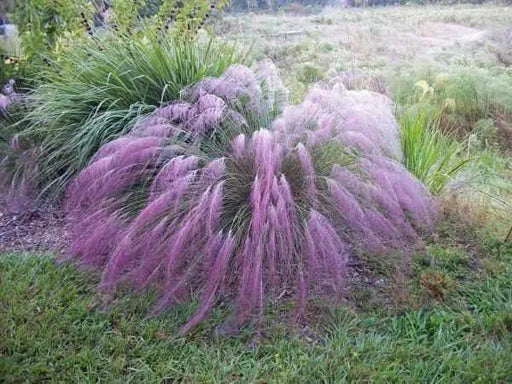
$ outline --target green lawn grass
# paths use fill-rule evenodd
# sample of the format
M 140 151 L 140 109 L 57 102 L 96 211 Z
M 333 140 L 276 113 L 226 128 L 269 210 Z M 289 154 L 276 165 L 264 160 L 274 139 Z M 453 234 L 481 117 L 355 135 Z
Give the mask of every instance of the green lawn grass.
M 193 310 L 193 305 L 182 305 L 158 317 L 147 317 L 152 295 L 123 296 L 103 312 L 94 305 L 96 277 L 69 264 L 58 264 L 51 255 L 13 253 L 0 255 L 0 382 L 13 383 L 255 383 L 332 383 L 355 382 L 388 383 L 512 383 L 512 247 L 493 242 L 487 246 L 477 269 L 464 248 L 433 245 L 415 259 L 410 295 L 427 295 L 425 276 L 442 276 L 447 282 L 442 298 L 393 314 L 384 308 L 359 310 L 336 308 L 323 312 L 307 333 L 281 323 L 268 321 L 263 335 L 254 344 L 248 332 L 229 339 L 212 336 L 213 323 L 204 325 L 185 337 L 176 336 L 179 326 Z M 223 310 L 217 310 L 213 316 L 222 316 Z

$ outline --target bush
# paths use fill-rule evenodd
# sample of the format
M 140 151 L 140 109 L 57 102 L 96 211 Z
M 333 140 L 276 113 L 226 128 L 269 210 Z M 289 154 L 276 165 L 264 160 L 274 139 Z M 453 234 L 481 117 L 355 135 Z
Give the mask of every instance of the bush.
M 90 17 L 91 11 L 87 0 L 64 0 L 58 1 L 36 0 L 18 0 L 13 11 L 13 20 L 17 27 L 23 46 L 26 63 L 25 65 L 34 66 L 32 70 L 36 75 L 39 66 L 44 65 L 54 58 L 55 54 L 60 50 L 67 40 L 72 36 L 85 35 L 85 30 L 83 27 L 81 13 L 87 18 Z
M 98 38 L 82 43 L 65 52 L 56 66 L 40 74 L 46 81 L 34 90 L 32 97 L 34 107 L 23 123 L 29 125 L 20 138 L 40 147 L 38 162 L 39 172 L 37 183 L 45 191 L 60 193 L 68 181 L 87 164 L 91 157 L 101 145 L 116 138 L 132 127 L 140 116 L 150 112 L 160 105 L 179 98 L 182 89 L 206 77 L 219 75 L 231 64 L 245 60 L 232 46 L 212 41 L 204 43 L 193 40 L 182 40 L 178 38 L 138 38 L 126 35 L 109 35 L 103 38 Z
M 24 147 L 18 140 L 18 135 L 22 126 L 21 122 L 27 112 L 26 96 L 17 92 L 14 80 L 10 80 L 3 88 L 2 93 L 0 93 L 0 191 L 3 192 L 10 190 L 10 193 L 3 196 L 7 204 L 6 208 L 12 211 L 19 212 L 28 212 L 26 211 L 34 206 L 30 200 L 35 196 L 31 195 L 34 193 L 32 181 L 37 172 L 35 157 L 36 149 Z
M 313 11 L 312 7 L 321 7 L 329 4 L 332 0 L 232 0 L 230 4 L 232 8 L 236 10 L 259 9 L 274 9 L 283 8 L 284 10 L 294 14 L 301 15 L 309 14 Z
M 387 98 L 375 93 L 314 89 L 303 104 L 286 108 L 281 117 L 273 120 L 281 108 L 285 90 L 271 65 L 261 63 L 253 73 L 244 66 L 231 66 L 220 79 L 204 80 L 186 92 L 184 100 L 162 107 L 124 136 L 103 146 L 71 186 L 67 203 L 74 230 L 74 239 L 71 252 L 82 264 L 100 266 L 103 270 L 101 291 L 109 297 L 121 282 L 135 288 L 154 287 L 161 293 L 155 311 L 191 297 L 199 296 L 199 308 L 182 329 L 185 333 L 202 320 L 221 297 L 234 304 L 233 313 L 219 330 L 231 333 L 250 320 L 261 321 L 265 302 L 292 295 L 296 297 L 296 313 L 300 318 L 304 313 L 308 294 L 335 300 L 342 299 L 346 281 L 347 261 L 361 249 L 383 254 L 390 249 L 406 249 L 420 239 L 418 234 L 432 227 L 433 211 L 428 191 L 393 158 L 401 156 L 396 125 Z
M 304 64 L 298 72 L 297 77 L 298 81 L 306 85 L 308 85 L 322 80 L 325 76 L 320 69 L 311 64 Z

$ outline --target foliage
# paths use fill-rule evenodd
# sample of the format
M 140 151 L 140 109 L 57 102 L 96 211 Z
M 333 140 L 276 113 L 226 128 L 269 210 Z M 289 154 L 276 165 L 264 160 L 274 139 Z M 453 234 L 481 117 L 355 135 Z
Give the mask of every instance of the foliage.
M 291 11 L 295 8 L 303 8 L 307 6 L 319 6 L 319 7 L 327 5 L 331 0 L 232 0 L 230 4 L 233 9 L 240 10 L 268 9 L 288 8 Z
M 111 0 L 108 9 L 108 20 L 105 20 L 106 25 L 114 25 L 117 31 L 124 33 L 136 33 L 142 25 L 146 28 L 152 28 L 154 32 L 159 31 L 164 33 L 168 30 L 172 30 L 176 35 L 185 35 L 194 36 L 199 29 L 203 27 L 209 17 L 215 12 L 224 8 L 227 4 L 228 0 L 218 0 L 214 1 L 204 0 L 135 0 Z
M 323 79 L 324 75 L 321 70 L 313 65 L 309 64 L 305 64 L 300 69 L 297 75 L 298 81 L 306 85 L 312 84 L 317 82 Z
M 439 127 L 439 117 L 431 115 L 427 110 L 420 108 L 413 108 L 401 115 L 399 121 L 401 128 L 401 140 L 405 166 L 428 187 L 433 194 L 439 194 L 471 160 L 464 152 L 465 146 L 450 136 L 442 133 Z
M 29 63 L 37 66 L 44 65 L 50 61 L 62 50 L 64 45 L 71 39 L 84 34 L 84 29 L 82 23 L 82 14 L 89 19 L 92 10 L 88 1 L 84 0 L 69 0 L 57 1 L 37 0 L 21 0 L 16 3 L 13 14 L 13 20 L 17 27 L 22 41 L 25 58 Z M 38 69 L 34 67 L 34 72 Z
M 5 35 L 0 35 L 0 88 L 10 79 L 20 79 L 23 75 L 23 68 L 24 70 L 23 62 L 19 62 L 22 55 L 21 42 L 16 30 Z
M 107 1 L 71 0 L 57 1 L 37 0 L 20 0 L 14 9 L 13 20 L 17 26 L 23 43 L 24 61 L 27 71 L 35 76 L 44 66 L 52 64 L 60 59 L 60 55 L 78 40 L 94 34 L 103 34 L 104 27 L 113 29 L 118 33 L 125 35 L 140 35 L 144 33 L 143 28 L 152 29 L 154 33 L 167 34 L 170 29 L 175 35 L 182 36 L 186 35 L 192 38 L 204 24 L 214 9 L 222 9 L 226 4 L 226 0 L 219 0 L 212 4 L 207 0 L 165 0 L 156 4 L 142 0 L 117 0 Z
M 434 212 L 428 192 L 393 157 L 400 157 L 398 130 L 387 99 L 379 94 L 314 89 L 303 104 L 288 108 L 270 125 L 280 105 L 281 95 L 286 93 L 271 62 L 257 65 L 255 73 L 242 66 L 232 66 L 218 79 L 204 80 L 186 92 L 184 100 L 159 108 L 153 116 L 143 120 L 126 135 L 103 146 L 71 186 L 67 203 L 74 226 L 72 253 L 82 264 L 103 267 L 102 290 L 109 295 L 121 281 L 137 287 L 157 285 L 160 295 L 155 310 L 159 311 L 194 294 L 201 295 L 199 308 L 182 330 L 186 332 L 204 319 L 221 295 L 227 295 L 234 304 L 233 314 L 220 327 L 221 332 L 234 332 L 249 321 L 261 321 L 264 303 L 270 299 L 277 299 L 281 292 L 294 292 L 297 316 L 303 317 L 308 293 L 336 300 L 342 298 L 348 259 L 360 248 L 383 254 L 390 249 L 405 249 L 419 240 L 419 234 L 431 230 Z
M 509 95 L 512 90 L 512 82 L 509 76 L 493 74 L 487 70 L 477 68 L 469 70 L 458 70 L 451 73 L 444 73 L 429 69 L 405 76 L 400 80 L 401 84 L 395 91 L 397 101 L 403 105 L 420 104 L 429 109 L 440 112 L 439 120 L 440 128 L 445 132 L 458 134 L 459 138 L 474 132 L 480 121 L 490 118 L 497 118 L 501 115 L 508 115 L 511 111 L 512 100 Z
M 0 3 L 0 19 L 5 19 L 6 15 L 12 11 L 14 7 L 14 0 L 5 0 Z
M 20 139 L 40 145 L 38 184 L 45 190 L 57 193 L 63 190 L 68 180 L 84 167 L 100 146 L 126 132 L 141 115 L 152 111 L 157 107 L 179 97 L 182 89 L 206 77 L 220 75 L 229 64 L 245 60 L 231 45 L 214 41 L 204 42 L 184 40 L 177 38 L 159 38 L 155 37 L 137 38 L 126 35 L 109 35 L 80 43 L 64 53 L 54 67 L 40 74 L 46 80 L 34 90 L 32 97 L 34 107 L 23 122 L 28 125 Z
M 176 31 L 187 34 L 190 33 L 194 34 L 200 28 L 204 25 L 208 17 L 210 17 L 213 11 L 222 9 L 228 4 L 229 0 L 218 0 L 214 1 L 202 0 L 185 1 L 181 0 L 163 0 L 157 14 L 160 25 L 166 26 L 170 23 L 174 26 Z

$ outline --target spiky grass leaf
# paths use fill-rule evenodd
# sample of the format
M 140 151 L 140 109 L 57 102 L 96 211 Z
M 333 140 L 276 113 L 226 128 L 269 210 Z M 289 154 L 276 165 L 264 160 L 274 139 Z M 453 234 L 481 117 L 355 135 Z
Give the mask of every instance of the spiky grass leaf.
M 86 165 L 92 156 L 100 146 L 127 132 L 140 117 L 171 101 L 179 98 L 182 90 L 204 78 L 218 76 L 231 64 L 245 60 L 245 56 L 238 53 L 233 46 L 211 40 L 205 43 L 195 40 L 147 35 L 143 38 L 110 34 L 79 45 L 64 53 L 55 67 L 41 74 L 45 81 L 33 93 L 34 107 L 23 122 L 29 124 L 22 137 L 40 144 L 38 183 L 45 192 L 60 193 L 71 178 Z
M 427 185 L 433 194 L 439 194 L 445 187 L 472 159 L 463 153 L 464 145 L 460 143 L 454 138 L 442 132 L 439 127 L 439 118 L 421 107 L 411 109 L 400 116 L 401 136 L 401 142 L 404 155 L 404 164 L 415 176 Z

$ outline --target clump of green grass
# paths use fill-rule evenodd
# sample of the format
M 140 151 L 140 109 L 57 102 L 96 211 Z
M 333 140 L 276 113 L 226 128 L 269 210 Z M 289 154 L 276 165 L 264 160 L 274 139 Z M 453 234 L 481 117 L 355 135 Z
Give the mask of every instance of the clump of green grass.
M 464 155 L 464 146 L 452 137 L 441 132 L 439 125 L 439 118 L 422 108 L 414 108 L 400 115 L 399 122 L 401 129 L 401 143 L 404 156 L 404 164 L 412 173 L 428 187 L 433 194 L 439 194 L 445 187 L 472 159 Z
M 298 81 L 306 85 L 312 84 L 321 80 L 326 76 L 322 73 L 321 69 L 312 64 L 307 63 L 302 66 L 299 70 L 297 76 Z
M 29 126 L 21 134 L 22 139 L 33 142 L 40 147 L 38 163 L 39 171 L 38 184 L 44 191 L 61 192 L 70 178 L 85 166 L 91 157 L 100 146 L 124 133 L 133 126 L 139 117 L 172 100 L 179 98 L 182 89 L 206 77 L 217 77 L 231 64 L 245 61 L 245 57 L 237 52 L 233 46 L 211 40 L 207 42 L 169 37 L 141 37 L 110 34 L 106 37 L 94 39 L 64 52 L 56 66 L 40 74 L 45 81 L 35 89 L 32 96 L 33 108 L 23 122 Z

